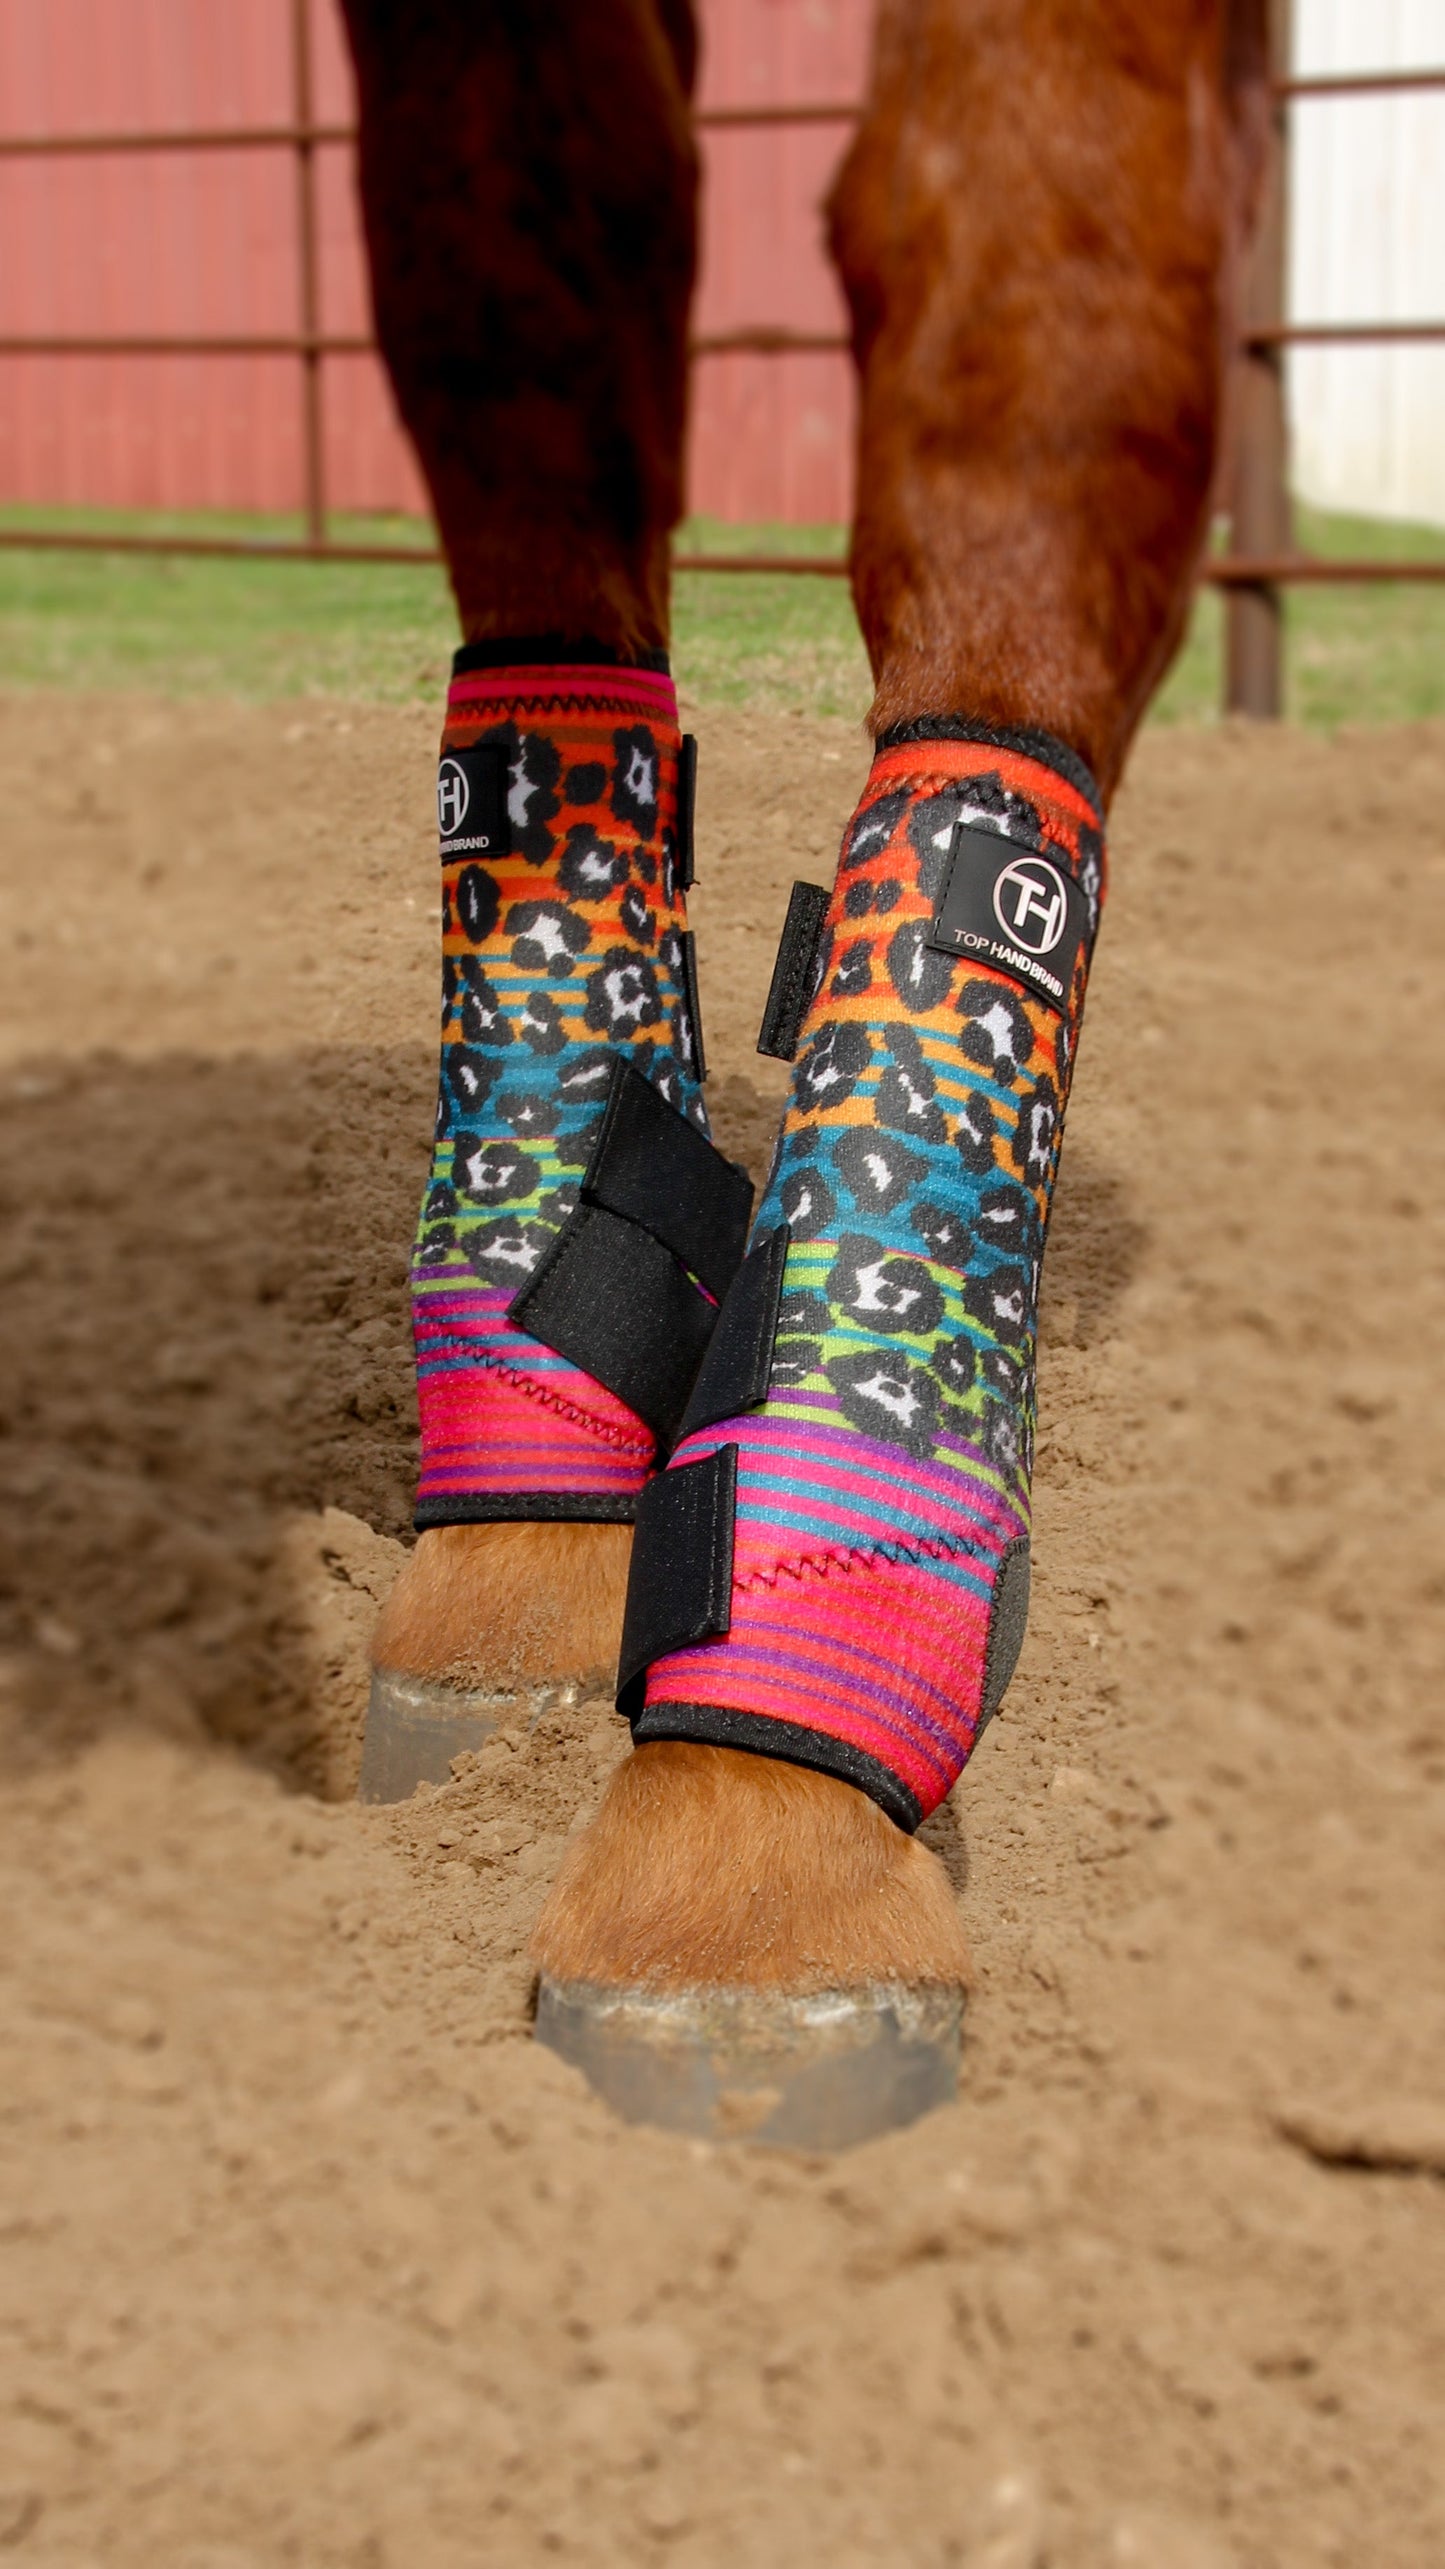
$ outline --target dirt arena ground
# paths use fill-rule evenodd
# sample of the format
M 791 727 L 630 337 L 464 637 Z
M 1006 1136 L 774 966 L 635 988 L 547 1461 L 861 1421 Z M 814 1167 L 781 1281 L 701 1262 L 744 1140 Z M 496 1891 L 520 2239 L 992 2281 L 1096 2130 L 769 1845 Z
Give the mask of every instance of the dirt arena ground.
M 524 1939 L 561 1848 L 624 1742 L 606 1705 L 494 1745 L 452 1785 L 391 1814 L 352 1806 L 369 1628 L 405 1542 L 414 1439 L 402 1280 L 429 1129 L 436 996 L 430 716 L 309 703 L 287 708 L 42 698 L 0 703 L 0 893 L 11 972 L 3 1037 L 3 1658 L 0 2552 L 52 2569 L 472 2569 L 481 2562 L 667 2563 L 667 2569 L 1437 2569 L 1444 2556 L 1445 2195 L 1440 1474 L 1440 937 L 1445 891 L 1445 728 L 1342 737 L 1153 734 L 1127 787 L 1045 1282 L 1035 1620 L 1006 1710 L 931 1835 L 956 1878 L 979 1968 L 958 2105 L 839 2162 L 711 2148 L 620 2129 L 529 2036 Z M 751 1050 L 788 879 L 826 871 L 864 756 L 842 725 L 704 712 L 699 933 L 720 1135 L 761 1168 L 781 1075 Z

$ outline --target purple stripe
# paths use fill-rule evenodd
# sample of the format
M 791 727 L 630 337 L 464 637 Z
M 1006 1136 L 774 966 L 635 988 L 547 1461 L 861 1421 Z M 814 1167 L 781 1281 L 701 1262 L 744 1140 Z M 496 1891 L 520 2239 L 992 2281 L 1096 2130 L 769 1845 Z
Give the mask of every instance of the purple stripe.
M 809 1647 L 797 1646 L 799 1639 L 791 1627 L 783 1626 L 776 1646 L 741 1637 L 729 1641 L 729 1649 L 752 1656 L 761 1671 L 773 1666 L 787 1675 L 802 1672 L 823 1680 L 831 1673 L 839 1693 L 855 1685 L 874 1699 L 907 1711 L 905 1699 L 896 1689 L 897 1674 L 883 1658 L 840 1634 L 836 1637 L 814 1633 L 801 1637 Z M 952 1738 L 952 1726 L 964 1715 L 955 1699 L 934 1682 L 910 1670 L 908 1675 L 919 1696 L 928 1698 L 940 1709 L 932 1716 L 920 1705 L 916 1712 L 907 1712 L 932 1737 Z M 855 1681 L 838 1663 L 845 1659 L 857 1662 L 860 1672 Z M 861 1672 L 871 1668 L 884 1671 L 884 1679 L 877 1680 Z M 896 1681 L 890 1694 L 886 1680 L 891 1677 Z
M 474 1365 L 484 1363 L 530 1373 L 558 1374 L 583 1383 L 593 1379 L 565 1358 L 518 1333 L 479 1330 L 467 1332 L 425 1320 L 419 1314 L 413 1326 L 417 1361 L 435 1364 L 450 1353 L 458 1363 Z
M 785 1434 L 792 1445 L 803 1444 L 809 1452 L 831 1459 L 858 1476 L 871 1476 L 889 1488 L 903 1475 L 910 1486 L 933 1498 L 945 1515 L 957 1506 L 955 1472 L 906 1456 L 859 1431 L 818 1425 L 814 1420 L 778 1417 L 776 1421 L 739 1420 L 729 1424 L 729 1441 L 738 1442 L 741 1457 L 753 1451 L 765 1454 L 774 1449 Z M 980 1483 L 991 1506 L 1007 1511 L 1009 1502 L 987 1483 Z M 973 1448 L 962 1446 L 976 1467 L 981 1459 Z M 715 1441 L 719 1432 L 715 1429 L 706 1432 Z
M 554 1468 L 565 1468 L 569 1460 L 575 1464 L 578 1458 L 575 1451 L 571 1457 L 557 1455 L 555 1439 L 548 1437 L 532 1437 L 516 1432 L 504 1438 L 491 1433 L 483 1423 L 476 1434 L 459 1436 L 431 1444 L 428 1449 L 429 1458 L 458 1453 L 483 1451 L 500 1455 L 516 1455 L 536 1451 L 552 1457 Z M 646 1470 L 646 1462 L 643 1456 L 604 1448 L 582 1448 L 582 1458 L 614 1471 Z
M 533 1478 L 563 1487 L 575 1486 L 580 1478 L 607 1484 L 646 1479 L 645 1466 L 618 1464 L 598 1457 L 546 1458 L 534 1447 L 499 1447 L 488 1444 L 447 1446 L 429 1456 L 421 1467 L 421 1479 L 428 1480 L 439 1474 L 476 1472 L 500 1481 L 502 1487 L 517 1488 Z M 510 1458 L 525 1466 L 525 1480 L 518 1480 L 516 1468 L 506 1468 Z
M 479 1306 L 507 1310 L 516 1288 L 484 1285 L 469 1273 L 456 1274 L 437 1267 L 422 1266 L 412 1268 L 410 1280 L 415 1288 L 446 1293 Z
M 417 1347 L 416 1356 L 418 1370 L 429 1375 L 486 1370 L 590 1384 L 594 1379 L 582 1374 L 565 1360 L 553 1360 L 544 1364 L 519 1361 L 517 1349 L 487 1348 L 476 1341 L 459 1345 L 454 1342 L 440 1347 Z
M 859 1731 L 899 1742 L 903 1750 L 946 1779 L 951 1780 L 959 1745 L 958 1732 L 945 1735 L 923 1717 L 903 1712 L 890 1719 L 890 1711 L 872 1710 L 856 1716 Z M 729 1672 L 744 1683 L 750 1673 L 772 1685 L 770 1655 L 736 1642 L 728 1645 L 728 1668 L 721 1672 L 725 1694 Z M 811 1726 L 846 1737 L 833 1728 L 827 1697 L 865 1691 L 837 1686 L 831 1689 L 818 1688 L 813 1701 L 814 1718 L 801 1708 L 793 1717 Z M 659 1662 L 659 1672 L 672 1668 L 676 1656 L 691 1661 L 696 1654 L 690 1650 Z M 654 1694 L 650 1683 L 646 1702 L 662 1705 L 670 1699 L 664 1694 Z M 783 1658 L 779 1663 L 786 1677 L 796 1675 L 795 1665 Z M 839 1709 L 845 1717 L 852 1711 L 846 1699 Z M 690 1671 L 680 1682 L 691 1685 L 694 1676 Z M 675 1700 L 690 1700 L 681 1692 Z
M 829 1485 L 834 1475 L 844 1475 L 854 1487 L 853 1496 L 859 1500 L 874 1492 L 886 1503 L 928 1506 L 941 1517 L 951 1517 L 958 1507 L 958 1478 L 968 1479 L 971 1488 L 978 1486 L 969 1475 L 933 1476 L 943 1487 L 931 1487 L 908 1468 L 908 1458 L 897 1457 L 892 1474 L 872 1464 L 868 1457 L 850 1454 L 844 1442 L 831 1452 L 802 1443 L 800 1452 L 795 1437 L 785 1447 L 780 1437 L 772 1436 L 764 1443 L 739 1437 L 740 1459 L 761 1477 L 769 1469 L 797 1474 L 800 1465 L 810 1463 L 827 1475 Z M 987 1490 L 986 1496 L 997 1506 L 997 1495 Z
M 959 1460 L 946 1466 L 922 1463 L 913 1458 L 900 1458 L 893 1466 L 922 1481 L 937 1481 L 945 1474 L 960 1473 L 979 1489 L 988 1505 L 1006 1511 L 1017 1509 L 1017 1499 L 1009 1494 L 1008 1476 L 987 1465 L 979 1447 L 961 1435 L 940 1430 L 935 1444 Z M 845 1441 L 851 1433 L 858 1441 L 872 1446 L 875 1442 L 862 1431 L 822 1427 L 810 1416 L 792 1416 L 780 1403 L 775 1418 L 765 1424 L 823 1438 L 836 1435 Z M 808 1395 L 809 1408 L 827 1408 L 841 1415 L 840 1405 L 832 1395 Z
M 960 1518 L 965 1518 L 983 1548 L 998 1550 L 1023 1520 L 993 1489 L 982 1490 L 972 1475 L 961 1473 L 946 1482 L 936 1470 L 928 1474 L 922 1489 L 886 1476 L 840 1439 L 812 1444 L 795 1432 L 784 1449 L 779 1428 L 764 1441 L 747 1433 L 747 1421 L 728 1423 L 727 1439 L 738 1443 L 742 1489 L 787 1510 L 807 1511 L 820 1534 L 831 1524 L 841 1529 L 867 1522 L 870 1503 L 894 1525 L 900 1518 L 953 1544 L 960 1534 Z M 822 1488 L 797 1488 L 801 1467 L 812 1463 L 825 1477 Z M 864 1488 L 847 1492 L 827 1486 L 830 1465 Z M 707 1430 L 710 1443 L 718 1439 L 719 1429 Z M 873 1530 L 885 1540 L 884 1529 L 875 1523 Z
M 841 1496 L 830 1505 L 759 1472 L 740 1472 L 740 1505 L 755 1492 L 760 1502 L 765 1493 L 775 1509 L 799 1516 L 798 1531 L 812 1532 L 826 1542 L 830 1527 L 850 1549 L 857 1548 L 855 1528 L 874 1544 L 909 1543 L 909 1527 L 914 1528 L 916 1541 L 936 1542 L 951 1553 L 964 1550 L 996 1558 L 1006 1539 L 1005 1533 L 990 1526 L 981 1527 L 978 1541 L 969 1541 L 970 1528 L 979 1522 L 975 1517 L 964 1527 L 958 1521 L 967 1512 L 963 1504 L 952 1511 L 952 1522 L 944 1527 L 930 1514 L 909 1513 L 906 1498 L 893 1504 L 886 1523 L 868 1513 L 866 1499 L 851 1504 Z M 773 1525 L 756 1527 L 758 1540 L 784 1539 L 784 1532 Z

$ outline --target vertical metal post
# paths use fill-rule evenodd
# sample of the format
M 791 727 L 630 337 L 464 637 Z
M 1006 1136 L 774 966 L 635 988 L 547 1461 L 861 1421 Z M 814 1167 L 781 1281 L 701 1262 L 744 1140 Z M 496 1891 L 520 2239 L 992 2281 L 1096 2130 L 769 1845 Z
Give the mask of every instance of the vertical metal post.
M 305 527 L 307 542 L 320 545 L 326 541 L 324 437 L 322 405 L 318 245 L 310 9 L 309 0 L 292 0 L 293 118 L 296 129 L 298 291 L 298 327 L 304 344 L 300 358 Z
M 1278 346 L 1244 346 L 1238 361 L 1230 498 L 1231 550 L 1244 556 L 1277 557 L 1293 550 L 1284 390 L 1284 351 Z M 1226 605 L 1225 710 L 1277 720 L 1283 709 L 1283 605 L 1277 584 L 1230 587 Z M 1279 327 L 1285 318 L 1287 237 L 1288 157 L 1287 101 L 1275 96 L 1258 226 L 1243 282 L 1241 322 L 1243 335 Z M 1290 0 L 1269 0 L 1271 77 L 1286 80 L 1292 67 Z

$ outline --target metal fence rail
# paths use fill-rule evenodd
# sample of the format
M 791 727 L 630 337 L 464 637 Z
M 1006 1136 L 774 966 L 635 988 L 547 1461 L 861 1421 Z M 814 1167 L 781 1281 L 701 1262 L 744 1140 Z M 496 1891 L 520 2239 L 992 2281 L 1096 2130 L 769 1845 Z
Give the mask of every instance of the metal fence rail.
M 1227 593 L 1225 702 L 1230 709 L 1275 716 L 1282 702 L 1281 590 L 1293 584 L 1445 581 L 1445 559 L 1313 557 L 1294 548 L 1290 525 L 1281 353 L 1290 346 L 1445 342 L 1445 321 L 1292 322 L 1283 319 L 1288 108 L 1293 101 L 1445 90 L 1445 69 L 1304 77 L 1289 75 L 1289 0 L 1273 0 L 1272 35 L 1276 68 L 1273 164 L 1246 292 L 1230 475 L 1231 550 L 1206 562 L 1202 575 Z M 292 120 L 267 126 L 0 137 L 2 159 L 285 149 L 295 154 L 297 329 L 248 334 L 2 335 L 0 356 L 285 356 L 297 360 L 301 403 L 304 535 L 300 540 L 78 531 L 45 526 L 0 529 L 0 548 L 206 556 L 245 559 L 427 564 L 442 560 L 437 545 L 338 542 L 328 531 L 322 374 L 327 358 L 378 353 L 370 335 L 328 333 L 322 329 L 315 156 L 319 148 L 355 142 L 355 127 L 314 120 L 311 0 L 291 0 Z M 689 346 L 693 362 L 729 354 L 839 353 L 850 345 L 845 333 L 757 325 L 698 335 Z M 856 101 L 713 107 L 696 114 L 701 130 L 852 124 L 861 112 Z M 677 552 L 677 571 L 846 577 L 845 561 L 816 555 Z

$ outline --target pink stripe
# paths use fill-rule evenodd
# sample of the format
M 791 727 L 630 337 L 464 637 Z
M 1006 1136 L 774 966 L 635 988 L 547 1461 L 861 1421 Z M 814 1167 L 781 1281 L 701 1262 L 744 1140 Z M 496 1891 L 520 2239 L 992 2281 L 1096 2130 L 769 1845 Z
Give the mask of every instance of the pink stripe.
M 494 1369 L 490 1374 L 453 1374 L 427 1378 L 418 1386 L 424 1448 L 428 1450 L 458 1436 L 488 1438 L 504 1423 L 512 1435 L 535 1436 L 549 1443 L 566 1441 L 589 1454 L 608 1449 L 624 1458 L 646 1460 L 652 1452 L 654 1439 L 629 1412 L 630 1434 L 624 1436 L 575 1409 L 539 1402 Z
M 452 680 L 448 690 L 448 709 L 481 705 L 564 705 L 570 702 L 596 707 L 612 704 L 627 710 L 641 710 L 665 721 L 676 721 L 676 700 L 673 680 L 658 673 L 638 670 L 597 670 L 562 667 L 524 668 L 473 674 Z
M 938 1709 L 870 1683 L 859 1670 L 840 1658 L 834 1665 L 796 1646 L 788 1651 L 763 1648 L 746 1634 L 729 1641 L 728 1702 L 735 1701 L 739 1682 L 749 1690 L 749 1708 L 804 1721 L 830 1735 L 837 1726 L 848 1735 L 871 1730 L 878 1739 L 900 1740 L 918 1756 L 926 1757 L 947 1783 L 957 1724 L 941 1717 Z M 699 1680 L 705 1691 L 718 1680 L 703 1675 Z M 789 1636 L 797 1646 L 805 1637 Z M 872 1753 L 887 1756 L 881 1745 Z
M 964 1697 L 969 1712 L 974 1685 L 981 1675 L 987 1611 L 983 1601 L 961 1598 L 929 1581 L 924 1565 L 881 1565 L 862 1580 L 852 1577 L 845 1597 L 819 1586 L 791 1601 L 780 1618 L 777 1598 L 737 1598 L 729 1643 L 750 1644 L 763 1663 L 777 1651 L 808 1650 L 822 1683 L 869 1694 L 900 1708 L 906 1706 L 927 1733 L 952 1732 Z M 905 1635 L 899 1631 L 899 1615 L 906 1610 L 917 1619 Z
M 468 1469 L 477 1457 L 511 1471 L 520 1456 L 536 1456 L 538 1469 L 558 1480 L 575 1467 L 575 1458 L 543 1439 L 490 1433 L 479 1437 L 460 1436 L 441 1440 L 426 1453 L 425 1469 L 459 1469 L 465 1459 Z M 586 1465 L 612 1476 L 635 1477 L 638 1458 L 586 1449 Z
M 975 1735 L 982 1692 L 988 1606 L 929 1576 L 925 1565 L 875 1563 L 844 1574 L 775 1587 L 766 1597 L 733 1592 L 731 1633 L 724 1639 L 671 1654 L 654 1665 L 648 1680 L 648 1703 L 701 1702 L 799 1724 L 860 1747 L 906 1782 L 926 1811 L 935 1807 L 964 1764 Z
M 660 1663 L 648 1685 L 648 1709 L 672 1702 L 713 1705 L 720 1711 L 741 1711 L 815 1731 L 862 1750 L 906 1784 L 926 1815 L 942 1800 L 952 1778 L 936 1757 L 928 1758 L 908 1739 L 827 1700 L 762 1683 L 748 1670 L 745 1658 L 730 1670 L 726 1685 L 679 1667 L 672 1661 Z
M 496 1401 L 505 1392 L 526 1406 L 532 1431 L 549 1439 L 570 1430 L 650 1462 L 656 1441 L 626 1403 L 583 1370 L 546 1352 L 508 1321 L 505 1310 L 464 1312 L 445 1322 L 434 1305 L 414 1310 L 413 1329 L 418 1361 L 424 1447 L 432 1443 L 432 1419 L 468 1406 L 479 1413 L 483 1401 L 494 1415 Z M 436 1358 L 449 1341 L 457 1361 L 443 1370 Z M 543 1370 L 535 1369 L 533 1359 L 543 1358 Z
M 421 1495 L 538 1491 L 599 1494 L 636 1493 L 647 1480 L 655 1448 L 651 1433 L 611 1395 L 579 1373 L 575 1379 L 595 1396 L 597 1408 L 546 1398 L 543 1385 L 494 1362 L 421 1377 L 417 1385 L 422 1448 Z M 604 1404 L 616 1414 L 615 1419 L 596 1412 Z

